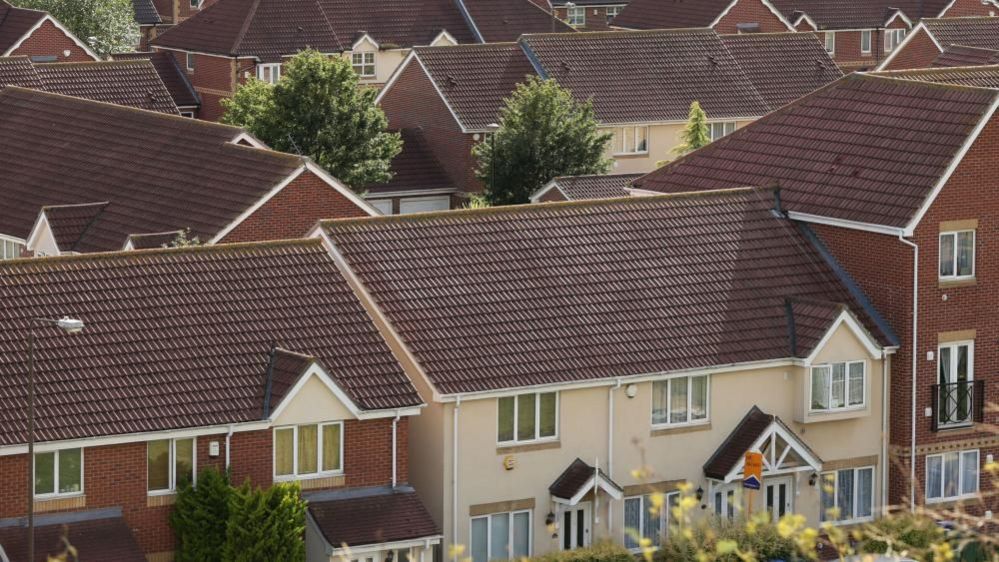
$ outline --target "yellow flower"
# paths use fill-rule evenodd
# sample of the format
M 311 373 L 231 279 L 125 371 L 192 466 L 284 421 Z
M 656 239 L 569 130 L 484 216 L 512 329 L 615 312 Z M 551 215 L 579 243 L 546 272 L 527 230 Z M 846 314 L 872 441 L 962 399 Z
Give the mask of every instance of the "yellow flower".
M 457 558 L 463 555 L 465 551 L 465 545 L 461 544 L 452 544 L 449 549 L 449 558 Z

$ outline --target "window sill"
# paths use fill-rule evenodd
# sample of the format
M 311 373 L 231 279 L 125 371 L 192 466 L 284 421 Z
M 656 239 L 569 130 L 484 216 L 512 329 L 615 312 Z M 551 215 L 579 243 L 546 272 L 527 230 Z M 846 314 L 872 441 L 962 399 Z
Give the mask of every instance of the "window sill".
M 649 151 L 644 152 L 626 153 L 620 153 L 612 154 L 612 158 L 619 159 L 624 159 L 645 158 L 649 157 Z
M 712 428 L 711 421 L 701 423 L 670 426 L 668 425 L 653 426 L 649 436 L 655 437 L 669 435 L 675 435 L 703 431 L 710 431 Z
M 975 423 L 971 422 L 965 424 L 941 426 L 938 427 L 936 433 L 946 435 L 950 437 L 955 436 L 968 435 L 978 433 L 979 431 Z
M 977 285 L 977 279 L 974 277 L 969 277 L 965 278 L 938 278 L 938 287 L 942 289 L 951 288 L 955 288 L 975 286 Z
M 175 491 L 167 491 L 165 492 L 151 492 L 147 493 L 147 507 L 157 507 L 174 505 L 176 503 L 177 495 Z
M 928 498 L 924 501 L 928 505 L 943 506 L 954 506 L 960 503 L 968 501 L 972 501 L 980 499 L 979 493 L 977 493 L 953 497 L 939 498 L 932 499 Z
M 314 475 L 298 477 L 274 477 L 274 483 L 298 483 L 301 490 L 309 490 L 340 487 L 345 486 L 345 476 L 342 472 L 335 474 L 330 474 Z
M 498 455 L 518 453 L 554 449 L 559 449 L 561 446 L 560 440 L 551 440 L 547 441 L 505 445 L 498 445 L 496 451 Z
M 34 510 L 39 513 L 47 512 L 82 508 L 86 506 L 86 496 L 82 493 L 79 494 L 34 498 Z
M 828 523 L 835 527 L 844 528 L 849 528 L 854 526 L 866 524 L 874 521 L 874 517 L 873 516 L 869 517 L 859 518 L 854 519 L 838 521 L 824 521 L 821 523 Z

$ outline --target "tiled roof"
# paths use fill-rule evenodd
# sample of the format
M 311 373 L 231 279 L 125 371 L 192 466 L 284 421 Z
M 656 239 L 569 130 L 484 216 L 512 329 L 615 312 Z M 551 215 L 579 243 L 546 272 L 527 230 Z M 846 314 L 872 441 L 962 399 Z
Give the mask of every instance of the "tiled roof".
M 999 50 L 999 17 L 962 17 L 957 18 L 925 19 L 921 22 L 940 46 L 945 48 L 951 45 L 958 45 Z
M 749 449 L 774 421 L 775 417 L 762 411 L 754 405 L 705 464 L 703 468 L 705 475 L 711 478 L 723 480 Z
M 158 13 L 152 0 L 132 0 L 135 22 L 141 25 L 156 25 L 161 23 L 162 21 Z
M 631 0 L 628 5 L 614 20 L 613 26 L 629 29 L 703 28 L 711 25 L 725 10 L 733 0 Z
M 957 45 L 950 45 L 944 49 L 941 53 L 932 63 L 931 67 L 957 67 L 999 64 L 999 50 Z
M 826 51 L 824 46 L 813 33 L 759 33 L 721 36 L 722 41 L 770 108 L 777 109 L 842 77 L 842 73 Z
M 564 499 L 571 499 L 587 485 L 594 476 L 596 472 L 594 468 L 577 457 L 556 479 L 549 487 L 549 491 L 552 496 Z M 612 481 L 602 469 L 598 469 L 601 477 L 606 481 L 617 487 L 617 484 Z
M 846 77 L 711 144 L 634 181 L 633 186 L 647 191 L 679 192 L 751 185 L 781 185 L 785 206 L 792 211 L 893 227 L 905 227 L 942 177 L 979 122 L 987 115 L 999 92 L 854 74 Z
M 71 316 L 85 322 L 84 332 L 69 337 L 52 328 L 37 327 L 37 434 L 40 442 L 255 421 L 263 418 L 270 349 L 275 346 L 313 357 L 361 409 L 397 408 L 421 404 L 417 393 L 319 239 L 26 259 L 0 262 L 0 333 L 0 400 L 8 406 L 0 411 L 0 446 L 23 442 L 25 427 L 24 343 L 31 317 Z M 274 407 L 288 385 L 280 369 L 271 388 Z
M 401 129 L 400 133 L 403 141 L 402 151 L 392 160 L 390 170 L 393 175 L 392 179 L 386 183 L 368 185 L 367 189 L 370 194 L 386 194 L 414 190 L 422 190 L 454 188 L 454 185 L 429 147 L 421 131 L 417 129 Z
M 10 87 L 0 90 L 0 169 L 4 170 L 4 204 L 0 206 L 0 233 L 26 239 L 43 206 L 111 202 L 77 247 L 79 251 L 120 250 L 129 234 L 191 228 L 192 234 L 206 240 L 218 233 L 305 163 L 302 157 L 238 145 L 230 142 L 244 132 L 239 128 L 31 90 Z
M 556 0 L 552 0 L 552 4 L 557 7 L 565 7 L 566 4 L 570 2 L 578 6 L 624 6 L 628 4 L 630 0 Z
M 120 507 L 83 512 L 65 513 L 35 516 L 34 538 L 36 562 L 45 562 L 64 552 L 63 535 L 78 553 L 78 562 L 146 562 L 146 557 L 121 514 Z M 10 562 L 27 562 L 27 527 L 19 522 L 0 521 L 0 547 Z
M 126 243 L 131 243 L 131 247 L 136 250 L 168 247 L 183 231 L 181 230 L 174 230 L 160 233 L 149 233 L 133 234 L 129 235 Z
M 558 190 L 566 200 L 604 199 L 628 196 L 625 189 L 631 181 L 639 177 L 643 174 L 612 174 L 610 175 L 594 175 L 557 177 L 552 182 L 552 188 Z
M 44 89 L 44 86 L 29 57 L 25 56 L 19 56 L 15 57 L 0 57 L 0 88 L 7 86 L 14 86 L 33 89 Z
M 46 12 L 15 7 L 3 0 L 0 0 L 0 55 L 4 54 L 14 46 L 20 39 L 46 16 Z
M 999 65 L 984 66 L 920 69 L 876 73 L 878 75 L 916 81 L 987 88 L 999 89 Z
M 499 42 L 514 41 L 523 34 L 532 33 L 576 33 L 575 29 L 531 1 L 519 0 L 462 0 L 477 30 L 485 42 Z
M 867 318 L 834 272 L 790 221 L 773 215 L 774 194 L 767 190 L 742 189 L 677 196 L 628 198 L 375 218 L 363 221 L 329 221 L 323 225 L 339 250 L 440 393 L 450 394 L 657 373 L 742 362 L 789 358 L 791 351 L 786 299 L 796 297 L 851 304 L 852 310 Z M 811 350 L 798 346 L 800 357 Z
M 110 203 L 105 201 L 101 202 L 67 205 L 45 206 L 42 211 L 55 239 L 57 246 L 64 251 L 76 252 L 92 226 L 96 224 Z
M 949 4 L 951 0 L 770 0 L 793 24 L 804 13 L 821 29 L 873 29 L 884 26 L 900 10 L 912 23 L 924 17 L 936 17 Z
M 329 493 L 311 494 L 307 496 L 309 513 L 329 545 L 337 550 L 343 546 L 354 547 L 391 542 L 434 537 L 442 533 L 414 490 L 408 487 L 394 489 L 378 489 L 346 490 Z
M 185 72 L 181 69 L 174 56 L 166 52 L 137 52 L 135 53 L 121 53 L 112 55 L 112 60 L 149 60 L 160 77 L 178 107 L 195 107 L 200 106 L 200 98 L 189 81 Z

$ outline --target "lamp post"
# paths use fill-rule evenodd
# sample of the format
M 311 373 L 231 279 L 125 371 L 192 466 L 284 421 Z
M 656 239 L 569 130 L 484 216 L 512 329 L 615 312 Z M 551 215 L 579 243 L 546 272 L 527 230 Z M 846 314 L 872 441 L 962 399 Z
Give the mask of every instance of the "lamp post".
M 500 125 L 496 123 L 491 123 L 485 126 L 487 131 L 488 131 L 490 144 L 490 188 L 495 193 L 496 188 L 495 183 L 495 178 L 494 174 L 495 170 L 495 138 L 496 132 L 500 129 Z
M 35 562 L 34 535 L 34 473 L 35 465 L 34 452 L 35 430 L 34 407 L 34 371 L 35 329 L 38 324 L 56 326 L 65 333 L 70 334 L 80 333 L 84 327 L 83 321 L 66 317 L 57 320 L 39 317 L 31 318 L 28 337 L 28 361 L 27 430 L 28 454 L 27 473 L 28 490 L 27 497 L 28 538 L 28 562 Z

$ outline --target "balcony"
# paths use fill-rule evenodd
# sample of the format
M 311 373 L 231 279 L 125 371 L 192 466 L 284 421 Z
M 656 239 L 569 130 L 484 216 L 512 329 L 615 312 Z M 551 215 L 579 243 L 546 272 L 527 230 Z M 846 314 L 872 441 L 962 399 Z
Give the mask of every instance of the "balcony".
M 933 431 L 969 426 L 983 421 L 984 400 L 985 394 L 984 381 L 979 380 L 932 385 L 932 391 Z

